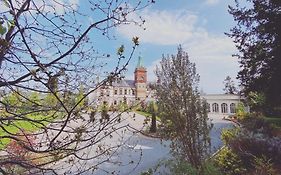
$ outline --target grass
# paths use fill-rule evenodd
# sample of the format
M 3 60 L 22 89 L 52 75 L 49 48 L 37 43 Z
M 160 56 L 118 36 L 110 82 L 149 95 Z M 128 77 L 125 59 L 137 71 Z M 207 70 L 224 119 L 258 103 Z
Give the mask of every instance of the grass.
M 26 117 L 32 120 L 38 120 L 36 121 L 44 120 L 44 119 L 48 121 L 42 121 L 40 122 L 41 124 L 34 122 L 25 120 L 19 121 L 15 121 L 9 124 L 5 125 L 1 124 L 4 129 L 0 128 L 0 136 L 6 136 L 10 135 L 5 131 L 6 130 L 10 133 L 15 134 L 19 132 L 20 130 L 24 130 L 25 132 L 30 133 L 37 131 L 41 129 L 43 125 L 47 125 L 52 119 L 53 121 L 53 117 L 41 115 L 29 115 Z M 0 150 L 4 148 L 10 141 L 10 139 L 6 138 L 0 140 Z

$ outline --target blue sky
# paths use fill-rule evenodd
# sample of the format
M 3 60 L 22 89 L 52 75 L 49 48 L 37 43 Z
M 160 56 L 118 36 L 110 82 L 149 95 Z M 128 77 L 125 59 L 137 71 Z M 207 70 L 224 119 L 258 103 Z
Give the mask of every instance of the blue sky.
M 230 56 L 237 52 L 233 42 L 223 33 L 229 31 L 235 24 L 231 15 L 227 13 L 228 6 L 231 1 L 219 0 L 179 0 L 175 1 L 167 0 L 163 0 L 155 2 L 157 3 L 135 15 L 142 15 L 146 21 L 145 26 L 147 30 L 143 30 L 137 26 L 131 25 L 119 27 L 116 31 L 116 36 L 121 43 L 130 41 L 133 36 L 139 36 L 141 44 L 138 50 L 143 58 L 144 63 L 148 70 L 148 78 L 151 80 L 155 79 L 153 71 L 156 64 L 158 64 L 163 54 L 176 54 L 178 45 L 181 44 L 185 51 L 189 53 L 190 60 L 196 63 L 197 71 L 200 75 L 200 89 L 207 93 L 223 93 L 223 81 L 228 74 L 235 80 L 239 67 L 237 59 Z M 137 54 L 135 59 L 130 66 L 127 77 L 132 79 L 133 69 L 136 64 Z
M 189 53 L 190 60 L 196 63 L 197 71 L 200 75 L 200 89 L 207 93 L 223 93 L 223 81 L 229 74 L 234 80 L 239 69 L 238 60 L 230 55 L 238 53 L 231 39 L 227 37 L 224 33 L 229 31 L 235 24 L 232 17 L 227 11 L 228 5 L 235 0 L 156 0 L 156 3 L 142 10 L 130 15 L 129 18 L 136 19 L 140 15 L 147 21 L 144 25 L 145 29 L 135 25 L 126 25 L 113 29 L 110 33 L 111 39 L 108 39 L 99 32 L 94 31 L 90 33 L 94 46 L 99 53 L 108 53 L 113 57 L 108 59 L 110 68 L 114 66 L 114 58 L 116 61 L 116 50 L 121 44 L 125 45 L 126 54 L 130 51 L 132 45 L 131 42 L 132 37 L 137 36 L 140 38 L 140 44 L 128 68 L 126 75 L 127 79 L 133 79 L 133 74 L 137 61 L 138 56 L 143 57 L 143 63 L 147 68 L 149 81 L 155 80 L 154 69 L 161 59 L 163 54 L 176 54 L 178 45 L 181 44 L 184 50 Z M 87 13 L 88 4 L 82 0 L 56 0 L 59 2 L 65 2 L 77 5 L 80 10 Z M 95 14 L 88 13 L 92 17 L 86 18 L 82 18 L 80 22 L 85 25 L 95 19 L 102 17 Z M 56 11 L 64 11 L 59 7 L 56 3 Z M 0 4 L 0 10 L 5 7 Z

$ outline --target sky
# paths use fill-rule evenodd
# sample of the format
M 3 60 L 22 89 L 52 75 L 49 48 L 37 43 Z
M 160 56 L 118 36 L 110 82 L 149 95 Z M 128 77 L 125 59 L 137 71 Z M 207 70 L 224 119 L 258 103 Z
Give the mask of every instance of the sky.
M 136 63 L 139 54 L 143 59 L 144 65 L 148 71 L 148 79 L 151 81 L 155 80 L 154 69 L 161 59 L 163 55 L 172 54 L 176 54 L 178 45 L 181 44 L 183 48 L 189 55 L 190 60 L 196 64 L 197 71 L 200 75 L 200 85 L 199 89 L 210 94 L 223 93 L 223 81 L 229 74 L 238 86 L 236 78 L 239 67 L 237 58 L 231 56 L 237 52 L 237 51 L 231 39 L 224 34 L 230 30 L 235 24 L 231 15 L 227 13 L 228 5 L 233 1 L 217 0 L 177 0 L 175 1 L 167 0 L 156 1 L 155 4 L 133 15 L 140 15 L 145 19 L 146 23 L 144 24 L 145 30 L 140 27 L 133 25 L 122 26 L 116 29 L 116 37 L 122 42 L 130 42 L 133 36 L 140 36 L 140 45 L 137 52 L 136 57 L 129 66 L 129 70 L 127 73 L 127 78 L 133 79 L 133 73 Z
M 143 65 L 147 68 L 149 81 L 155 81 L 156 79 L 154 72 L 156 66 L 160 61 L 163 55 L 177 54 L 177 48 L 180 44 L 185 52 L 189 53 L 189 59 L 196 64 L 197 71 L 200 75 L 200 85 L 199 89 L 209 94 L 223 93 L 223 81 L 228 75 L 238 84 L 237 80 L 235 80 L 239 67 L 237 58 L 231 56 L 237 52 L 237 51 L 231 39 L 227 37 L 224 33 L 229 31 L 235 24 L 232 17 L 227 11 L 229 5 L 233 5 L 234 0 L 156 0 L 156 3 L 142 10 L 131 14 L 129 18 L 136 19 L 139 15 L 146 21 L 142 28 L 133 24 L 129 25 L 123 25 L 114 29 L 111 34 L 112 38 L 108 39 L 99 32 L 93 32 L 90 34 L 95 40 L 95 47 L 99 53 L 109 53 L 111 56 L 116 57 L 116 50 L 121 45 L 125 45 L 125 51 L 129 52 L 132 42 L 132 37 L 138 36 L 140 43 L 136 51 L 133 59 L 130 63 L 126 75 L 126 79 L 133 79 L 133 73 L 137 64 L 137 60 L 140 55 L 143 59 Z M 87 6 L 84 0 L 71 0 L 69 1 L 61 0 L 56 1 L 78 5 L 74 7 L 83 11 Z M 90 23 L 92 19 L 86 19 L 80 22 Z M 56 11 L 64 12 L 57 4 Z M 0 10 L 3 11 L 4 5 L 1 4 Z M 114 62 L 108 61 L 112 64 Z

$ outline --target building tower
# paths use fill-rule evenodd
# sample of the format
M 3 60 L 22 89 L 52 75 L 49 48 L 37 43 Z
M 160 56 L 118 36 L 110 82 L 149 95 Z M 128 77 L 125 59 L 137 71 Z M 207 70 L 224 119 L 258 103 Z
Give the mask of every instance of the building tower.
M 142 63 L 142 59 L 140 56 L 138 59 L 138 63 L 134 73 L 135 77 L 135 82 L 136 96 L 137 99 L 142 100 L 146 98 L 147 88 L 146 89 L 147 79 L 147 73 L 146 69 L 143 65 Z

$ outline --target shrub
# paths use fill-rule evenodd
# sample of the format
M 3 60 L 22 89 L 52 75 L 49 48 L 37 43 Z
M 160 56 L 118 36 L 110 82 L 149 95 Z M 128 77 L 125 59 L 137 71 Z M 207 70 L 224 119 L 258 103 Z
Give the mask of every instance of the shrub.
M 8 154 L 8 156 L 4 159 L 9 159 L 17 161 L 20 163 L 26 164 L 26 166 L 35 164 L 35 160 L 36 161 L 40 159 L 34 157 L 33 153 L 27 149 L 22 145 L 24 145 L 28 147 L 33 148 L 35 144 L 35 138 L 34 136 L 24 132 L 25 131 L 22 131 L 16 134 L 17 136 L 18 141 L 12 139 L 5 149 Z M 3 168 L 10 174 L 22 174 L 22 173 L 25 169 L 22 167 L 18 165 L 12 164 L 7 164 L 2 167 Z
M 147 171 L 143 172 L 142 171 L 140 175 L 153 175 L 153 171 L 154 170 L 150 169 Z
M 202 166 L 198 169 L 197 169 L 194 167 L 188 162 L 184 160 L 178 159 L 176 160 L 169 160 L 168 165 L 168 166 L 170 169 L 170 174 L 177 175 L 220 175 L 222 174 L 220 170 L 215 165 L 213 161 L 209 160 L 206 161 L 202 163 Z
M 253 164 L 254 166 L 255 171 L 254 174 L 257 175 L 277 175 L 277 173 L 273 166 L 273 162 L 272 164 L 271 159 L 266 158 L 265 156 L 260 156 L 262 157 L 255 157 L 254 160 Z
M 192 165 L 185 161 L 180 161 L 178 162 L 172 166 L 171 170 L 171 174 L 176 175 L 188 174 L 189 175 L 197 175 L 197 170 L 194 166 L 193 168 Z
M 243 103 L 238 103 L 237 107 L 236 108 L 236 116 L 239 121 L 243 120 L 248 117 L 248 113 L 245 111 L 245 107 Z
M 223 130 L 222 128 L 221 138 L 225 145 L 226 145 L 232 140 L 236 138 L 240 130 L 239 128 L 235 128 L 229 129 L 224 128 Z
M 222 172 L 227 175 L 238 175 L 243 174 L 246 170 L 243 165 L 243 163 L 240 157 L 236 154 L 228 147 L 225 147 L 220 150 L 220 151 L 214 158 L 215 165 L 219 167 Z
M 281 164 L 281 159 L 280 161 L 281 153 L 281 138 L 275 137 L 269 137 L 265 135 L 260 133 L 256 133 L 248 131 L 244 131 L 240 133 L 239 133 L 236 138 L 231 140 L 228 144 L 231 149 L 242 158 L 244 162 L 248 167 L 252 168 L 252 164 L 254 156 L 258 156 L 263 155 L 267 158 L 272 160 L 272 163 L 277 164 L 275 165 Z

